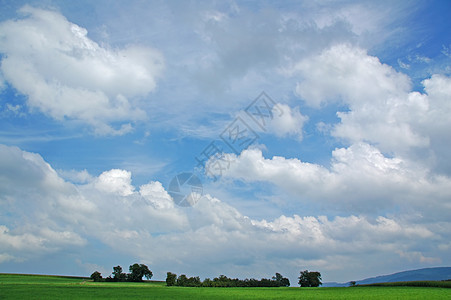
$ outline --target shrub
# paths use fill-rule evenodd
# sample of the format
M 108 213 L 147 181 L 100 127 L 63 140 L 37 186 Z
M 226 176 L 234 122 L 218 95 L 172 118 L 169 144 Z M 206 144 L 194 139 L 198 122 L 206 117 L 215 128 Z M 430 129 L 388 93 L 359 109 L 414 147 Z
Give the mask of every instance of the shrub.
M 94 282 L 98 282 L 102 281 L 103 278 L 102 277 L 100 272 L 96 271 L 92 273 L 90 277 Z

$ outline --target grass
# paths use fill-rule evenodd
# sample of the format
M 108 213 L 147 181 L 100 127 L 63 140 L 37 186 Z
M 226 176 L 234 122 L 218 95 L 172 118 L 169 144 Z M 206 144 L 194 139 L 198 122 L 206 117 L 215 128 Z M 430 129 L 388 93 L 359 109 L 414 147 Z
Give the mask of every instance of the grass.
M 166 287 L 164 282 L 122 283 L 94 283 L 85 278 L 78 278 L 54 276 L 7 274 L 0 274 L 0 299 L 127 299 L 131 298 L 174 299 L 451 299 L 451 289 L 443 288 L 401 286 L 403 287 L 387 286 L 381 287 L 369 286 L 354 288 L 200 288 L 178 287 Z

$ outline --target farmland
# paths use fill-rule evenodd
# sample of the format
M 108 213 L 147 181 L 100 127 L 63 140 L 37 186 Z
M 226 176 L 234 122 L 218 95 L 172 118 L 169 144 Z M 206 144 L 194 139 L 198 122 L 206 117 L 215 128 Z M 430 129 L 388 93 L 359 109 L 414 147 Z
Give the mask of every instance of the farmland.
M 164 282 L 153 281 L 140 283 L 123 282 L 117 283 L 109 283 L 105 282 L 95 283 L 90 281 L 86 278 L 74 277 L 7 274 L 0 274 L 0 299 L 119 299 L 132 298 L 173 299 L 451 299 L 451 288 L 396 286 L 373 286 L 349 288 L 287 288 L 283 287 L 275 288 L 200 288 L 178 287 L 167 287 Z

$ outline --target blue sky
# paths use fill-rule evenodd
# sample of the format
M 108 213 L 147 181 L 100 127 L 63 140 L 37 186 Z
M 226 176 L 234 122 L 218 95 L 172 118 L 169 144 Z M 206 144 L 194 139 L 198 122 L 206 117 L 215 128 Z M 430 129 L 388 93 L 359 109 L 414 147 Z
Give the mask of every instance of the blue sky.
M 285 2 L 261 1 L 188 2 L 182 1 L 0 1 L 0 272 L 88 275 L 97 270 L 107 277 L 115 264 L 147 263 L 159 280 L 169 271 L 194 276 L 271 277 L 276 271 L 290 278 L 293 286 L 300 270 L 320 270 L 325 281 L 346 281 L 413 268 L 450 265 L 450 253 L 451 145 L 451 77 L 450 1 L 289 1 Z M 168 193 L 170 179 L 182 172 L 195 172 L 202 182 L 203 195 L 193 207 L 177 207 Z M 220 158 L 230 163 L 224 169 L 197 168 L 197 160 L 212 142 L 221 146 Z M 243 120 L 255 139 L 232 151 L 221 138 L 226 138 L 236 124 Z M 245 111 L 253 103 L 268 104 L 262 128 Z M 215 166 L 212 156 L 206 166 Z

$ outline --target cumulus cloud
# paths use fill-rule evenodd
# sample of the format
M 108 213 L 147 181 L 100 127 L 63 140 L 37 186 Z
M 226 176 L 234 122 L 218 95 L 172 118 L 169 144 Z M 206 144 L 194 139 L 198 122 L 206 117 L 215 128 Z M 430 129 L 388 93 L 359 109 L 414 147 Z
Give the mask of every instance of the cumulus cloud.
M 115 169 L 104 172 L 88 183 L 77 185 L 64 181 L 52 167 L 44 161 L 40 155 L 23 151 L 18 148 L 0 145 L 0 152 L 0 205 L 1 211 L 8 213 L 1 215 L 1 242 L 0 254 L 5 252 L 16 259 L 26 259 L 34 253 L 35 257 L 43 254 L 62 250 L 72 246 L 83 247 L 86 243 L 86 237 L 93 236 L 108 244 L 114 237 L 129 238 L 140 228 L 151 228 L 150 232 L 180 228 L 186 223 L 186 218 L 175 207 L 166 204 L 172 200 L 159 183 L 150 183 L 141 187 L 141 194 L 137 193 L 131 183 L 131 172 Z
M 295 59 L 318 52 L 325 48 L 340 42 L 353 42 L 357 36 L 368 45 L 381 42 L 393 33 L 390 21 L 395 18 L 400 18 L 408 9 L 404 3 L 389 6 L 385 4 L 368 1 L 364 4 L 360 3 L 326 3 L 303 3 L 287 4 L 281 6 L 279 11 L 267 6 L 255 8 L 244 4 L 225 5 L 221 8 L 198 5 L 200 22 L 195 31 L 205 43 L 207 49 L 212 51 L 202 51 L 199 56 L 200 77 L 205 85 L 215 88 L 224 88 L 234 78 L 244 78 L 251 72 L 261 72 L 270 76 L 271 71 Z
M 434 166 L 437 171 L 450 175 L 451 173 L 451 153 L 449 150 L 451 147 L 451 140 L 449 137 L 449 128 L 451 128 L 451 119 L 448 117 L 451 113 L 451 104 L 449 100 L 451 96 L 451 78 L 443 75 L 433 75 L 432 77 L 423 81 L 423 83 L 427 96 L 424 96 L 427 101 L 428 109 L 426 113 L 418 117 L 417 130 L 422 134 L 428 137 L 430 146 L 429 149 L 433 151 Z
M 418 164 L 398 158 L 390 158 L 383 155 L 377 148 L 364 143 L 359 143 L 346 148 L 340 148 L 333 151 L 330 169 L 324 167 L 320 165 L 304 162 L 296 158 L 288 159 L 278 156 L 268 159 L 263 157 L 261 150 L 257 149 L 244 150 L 240 155 L 228 154 L 228 160 L 233 162 L 228 168 L 215 175 L 221 175 L 227 178 L 239 179 L 249 183 L 256 182 L 269 182 L 289 192 L 295 200 L 305 204 L 316 203 L 328 211 L 354 212 L 379 213 L 383 210 L 397 209 L 408 210 L 414 207 L 421 210 L 425 218 L 436 218 L 446 220 L 447 216 L 441 212 L 449 206 L 448 200 L 450 196 L 451 179 L 440 175 L 432 176 L 429 171 Z M 422 208 L 425 196 L 434 202 L 434 208 Z
M 146 119 L 146 114 L 140 107 L 139 101 L 156 88 L 156 79 L 161 76 L 164 66 L 162 54 L 155 49 L 133 45 L 120 49 L 113 49 L 106 46 L 101 46 L 87 36 L 87 30 L 69 21 L 58 12 L 25 6 L 19 11 L 24 18 L 4 22 L 0 24 L 0 51 L 3 55 L 1 66 L 1 72 L 5 80 L 21 93 L 27 96 L 27 105 L 32 109 L 37 109 L 51 117 L 60 120 L 66 119 L 84 122 L 93 127 L 98 134 L 125 134 L 131 130 L 130 122 Z M 112 123 L 119 123 L 119 128 L 112 127 Z
M 134 187 L 131 184 L 131 172 L 123 170 L 117 169 L 111 169 L 113 170 L 103 172 L 98 178 L 95 183 L 95 187 L 100 190 L 105 192 L 112 193 L 117 193 L 123 196 L 127 196 L 133 194 Z
M 296 87 L 296 93 L 310 105 L 317 107 L 331 101 L 343 101 L 352 105 L 358 105 L 362 103 L 370 102 L 375 99 L 381 102 L 386 101 L 387 98 L 403 95 L 408 92 L 411 87 L 410 79 L 405 75 L 397 72 L 389 66 L 383 64 L 375 57 L 369 56 L 365 50 L 344 44 L 339 44 L 326 49 L 320 55 L 306 58 L 298 63 L 294 68 L 300 71 L 304 78 Z
M 291 136 L 295 137 L 297 140 L 302 141 L 303 137 L 303 128 L 304 124 L 308 121 L 308 117 L 301 114 L 298 107 L 292 109 L 289 105 L 277 103 L 277 108 L 273 107 L 273 116 L 268 127 L 271 132 L 280 137 Z
M 203 47 L 196 52 L 196 58 L 185 63 L 189 68 L 193 80 L 204 91 L 213 91 L 216 97 L 221 99 L 221 106 L 228 103 L 217 95 L 225 92 L 232 93 L 238 89 L 243 96 L 243 91 L 250 92 L 272 85 L 271 89 L 277 89 L 282 92 L 277 86 L 284 86 L 288 78 L 280 78 L 280 71 L 295 60 L 306 55 L 317 52 L 324 48 L 339 42 L 351 42 L 358 33 L 353 32 L 350 23 L 357 28 L 364 28 L 362 24 L 342 13 L 337 14 L 337 10 L 327 8 L 322 5 L 295 3 L 296 9 L 291 8 L 291 4 L 280 6 L 281 12 L 270 7 L 251 7 L 241 2 L 239 5 L 225 5 L 220 8 L 200 5 L 196 7 L 200 12 L 191 12 L 199 15 L 195 29 L 196 33 L 203 43 Z M 354 7 L 355 14 L 364 13 L 367 9 L 362 6 Z M 370 9 L 372 14 L 379 9 Z M 349 5 L 348 9 L 352 9 L 353 5 Z M 366 25 L 372 23 L 367 20 Z
M 246 112 L 240 111 L 237 115 L 247 120 L 251 125 L 252 129 L 258 132 L 265 132 L 283 138 L 288 137 L 293 138 L 301 142 L 303 138 L 303 129 L 305 124 L 309 118 L 301 113 L 299 107 L 295 107 L 293 108 L 286 104 L 278 103 L 266 99 L 267 95 L 263 93 L 257 98 L 260 102 L 253 102 L 246 108 Z
M 391 67 L 382 63 L 375 57 L 369 55 L 362 49 L 345 45 L 337 45 L 323 51 L 320 55 L 303 59 L 294 68 L 303 79 L 296 85 L 296 93 L 307 104 L 317 108 L 336 102 L 346 106 L 349 110 L 336 112 L 341 121 L 334 125 L 330 134 L 349 143 L 367 142 L 377 146 L 382 151 L 413 159 L 421 151 L 425 163 L 432 168 L 437 168 L 450 174 L 451 169 L 448 163 L 450 157 L 444 149 L 451 146 L 446 130 L 451 124 L 445 116 L 451 113 L 451 109 L 447 100 L 451 95 L 449 88 L 450 78 L 442 75 L 434 75 L 430 78 L 423 81 L 425 93 L 416 92 L 412 91 L 410 78 L 404 74 L 397 72 Z M 423 155 L 426 149 L 431 153 Z M 444 161 L 446 166 L 441 165 Z
M 204 195 L 193 208 L 176 207 L 160 182 L 151 182 L 136 188 L 131 185 L 129 171 L 115 169 L 104 172 L 88 183 L 74 184 L 64 181 L 39 155 L 26 152 L 14 147 L 0 146 L 0 164 L 1 184 L 0 209 L 8 215 L 2 215 L 0 226 L 0 262 L 29 260 L 36 259 L 47 253 L 61 253 L 70 248 L 90 250 L 92 240 L 106 245 L 109 249 L 123 253 L 149 264 L 161 279 L 168 270 L 203 276 L 217 276 L 219 272 L 241 277 L 268 276 L 268 265 L 294 280 L 301 267 L 308 266 L 319 266 L 333 278 L 334 270 L 345 267 L 345 258 L 352 254 L 354 264 L 373 268 L 382 264 L 379 260 L 368 260 L 368 255 L 377 250 L 378 256 L 415 264 L 429 264 L 440 260 L 447 262 L 446 246 L 436 250 L 429 241 L 441 241 L 445 246 L 450 233 L 439 229 L 450 225 L 444 220 L 438 228 L 434 223 L 398 216 L 365 216 L 360 214 L 331 218 L 324 216 L 281 216 L 271 220 L 248 218 L 230 205 L 209 195 Z M 278 174 L 281 180 L 303 185 L 302 180 L 318 181 L 321 190 L 321 179 L 337 176 L 326 170 L 296 161 L 279 158 L 254 160 L 262 155 L 254 150 L 248 150 L 238 157 L 236 171 L 243 167 L 245 159 L 255 164 L 246 166 L 248 171 L 242 176 L 259 176 L 266 181 Z M 374 153 L 374 161 L 380 165 L 365 168 L 367 172 L 397 169 L 400 162 L 396 160 L 384 160 L 378 153 Z M 335 156 L 344 164 L 346 153 L 340 153 Z M 85 257 L 70 258 L 86 261 Z M 300 176 L 297 182 L 291 175 Z M 396 170 L 389 175 L 399 174 Z M 106 269 L 112 266 L 102 266 Z
M 2 212 L 0 222 L 0 253 L 6 253 L 10 260 L 21 261 L 25 259 L 46 253 L 58 251 L 70 247 L 80 247 L 86 245 L 86 240 L 73 230 L 68 230 L 63 226 L 57 225 L 58 221 L 70 215 L 76 190 L 73 186 L 64 182 L 50 166 L 37 154 L 22 151 L 17 148 L 0 145 L 0 172 L 0 208 Z M 92 204 L 81 200 L 77 208 L 91 210 Z M 16 226 L 17 219 L 22 221 L 20 226 Z M 54 214 L 56 209 L 58 213 Z
M 161 183 L 157 181 L 153 181 L 140 187 L 139 192 L 142 197 L 147 200 L 153 205 L 157 208 L 174 208 L 174 203 L 169 195 Z
M 71 170 L 58 170 L 58 173 L 62 178 L 71 182 L 78 183 L 86 183 L 90 182 L 94 180 L 94 178 L 86 169 L 81 171 Z

